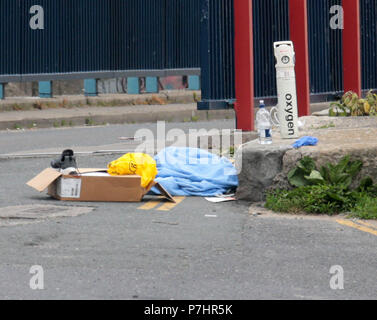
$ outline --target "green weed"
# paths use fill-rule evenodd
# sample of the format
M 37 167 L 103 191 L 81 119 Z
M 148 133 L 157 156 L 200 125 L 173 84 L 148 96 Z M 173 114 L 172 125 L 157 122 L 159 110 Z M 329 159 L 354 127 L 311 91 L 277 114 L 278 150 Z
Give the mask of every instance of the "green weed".
M 361 180 L 359 187 L 351 189 L 352 181 L 360 171 L 362 167 L 361 161 L 351 161 L 349 155 L 340 160 L 338 164 L 328 164 L 317 170 L 314 160 L 308 156 L 299 161 L 297 167 L 290 171 L 288 175 L 288 179 L 291 185 L 296 188 L 289 190 L 274 190 L 267 193 L 266 208 L 270 209 L 277 212 L 292 213 L 302 212 L 312 214 L 326 214 L 330 215 L 342 213 L 350 213 L 351 216 L 363 219 L 377 219 L 377 185 L 373 185 L 373 180 L 369 176 Z

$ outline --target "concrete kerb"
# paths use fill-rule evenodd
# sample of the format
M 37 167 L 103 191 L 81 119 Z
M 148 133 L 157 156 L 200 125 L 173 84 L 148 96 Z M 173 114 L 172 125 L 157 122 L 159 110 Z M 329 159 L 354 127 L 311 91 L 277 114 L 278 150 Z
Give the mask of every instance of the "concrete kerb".
M 17 111 L 38 109 L 61 108 L 99 106 L 121 106 L 144 105 L 154 105 L 177 104 L 194 103 L 201 99 L 201 91 L 175 90 L 173 91 L 161 91 L 160 93 L 152 94 L 140 94 L 136 95 L 126 94 L 111 94 L 99 95 L 95 97 L 87 97 L 74 95 L 49 98 L 30 97 L 8 98 L 0 100 L 0 112 L 5 111 Z
M 0 113 L 0 130 L 15 129 L 46 128 L 54 127 L 87 126 L 113 124 L 152 123 L 157 121 L 176 122 L 190 122 L 205 121 L 219 119 L 234 119 L 235 115 L 233 110 L 198 111 L 195 104 L 174 104 L 170 105 L 144 105 L 120 107 L 93 107 L 63 108 L 39 110 L 33 110 L 6 112 Z
M 31 97 L 9 98 L 0 101 L 0 112 L 13 111 L 43 110 L 46 109 L 67 108 L 72 107 L 81 107 L 87 105 L 87 98 L 83 96 L 60 96 L 62 97 L 51 98 L 47 98 Z
M 96 97 L 68 96 L 48 99 L 32 98 L 22 98 L 0 101 L 0 114 L 0 130 L 60 127 L 114 124 L 143 123 L 160 121 L 175 122 L 191 122 L 217 120 L 235 119 L 234 109 L 202 111 L 197 110 L 195 99 L 200 98 L 200 92 L 194 97 L 193 92 L 181 91 L 163 92 L 158 95 L 151 94 L 133 95 L 108 95 Z M 313 111 L 322 110 L 329 105 L 324 103 L 311 105 Z M 118 103 L 124 105 L 121 107 L 115 105 Z M 133 103 L 140 103 L 134 107 Z M 141 98 L 145 99 L 139 102 Z
M 38 97 L 16 98 L 0 100 L 0 130 L 28 128 L 36 127 L 41 128 L 71 126 L 116 124 L 153 122 L 163 120 L 169 122 L 191 122 L 221 119 L 233 119 L 235 115 L 233 110 L 197 111 L 196 102 L 201 96 L 200 91 L 190 91 L 180 90 L 178 91 L 163 91 L 158 94 L 142 94 L 136 95 L 118 94 L 102 95 L 95 97 L 71 96 L 62 96 L 43 100 Z
M 295 140 L 282 140 L 278 131 L 273 130 L 273 145 L 261 145 L 255 140 L 245 144 L 236 152 L 236 166 L 240 168 L 239 181 L 239 187 L 237 191 L 237 199 L 255 202 L 263 201 L 268 190 L 275 188 L 290 188 L 287 178 L 288 172 L 296 166 L 297 162 L 305 156 L 309 156 L 313 158 L 318 166 L 336 162 L 346 155 L 351 155 L 352 158 L 361 160 L 364 166 L 355 183 L 359 182 L 362 177 L 369 176 L 377 180 L 377 142 L 375 138 L 377 134 L 377 117 L 356 117 L 340 118 L 311 116 L 302 118 L 306 124 L 300 135 L 304 136 L 308 135 L 317 137 L 319 141 L 318 146 L 309 146 L 295 149 L 291 146 Z

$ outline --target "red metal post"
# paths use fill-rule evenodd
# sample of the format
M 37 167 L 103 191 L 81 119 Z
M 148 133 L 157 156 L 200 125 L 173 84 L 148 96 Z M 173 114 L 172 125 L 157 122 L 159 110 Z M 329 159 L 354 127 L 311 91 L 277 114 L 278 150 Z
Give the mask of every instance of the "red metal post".
M 344 92 L 353 91 L 361 97 L 361 51 L 360 28 L 360 7 L 359 0 L 343 0 L 344 19 L 343 42 L 343 61 L 344 83 Z
M 310 114 L 310 88 L 309 65 L 308 35 L 308 23 L 307 4 L 307 0 L 290 0 L 289 3 L 290 36 L 294 44 L 296 56 L 296 81 L 298 105 L 298 110 L 299 116 L 305 116 Z
M 235 0 L 234 3 L 235 27 L 235 79 L 236 101 L 235 107 L 237 120 L 237 129 L 240 129 L 244 131 L 254 131 L 254 68 L 253 45 L 253 27 L 252 0 Z

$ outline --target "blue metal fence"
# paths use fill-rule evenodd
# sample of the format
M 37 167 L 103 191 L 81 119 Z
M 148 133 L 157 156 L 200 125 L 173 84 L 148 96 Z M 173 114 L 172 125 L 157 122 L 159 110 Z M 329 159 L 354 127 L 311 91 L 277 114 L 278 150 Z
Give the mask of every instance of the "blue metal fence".
M 377 0 L 362 0 L 360 4 L 361 4 L 361 36 L 362 58 L 362 88 L 364 89 L 377 88 Z M 351 47 L 352 42 L 348 43 Z
M 342 34 L 341 29 L 334 29 L 330 28 L 330 20 L 332 16 L 330 12 L 331 7 L 335 5 L 341 5 L 341 0 L 308 0 L 308 21 L 309 43 L 310 84 L 310 90 L 311 94 L 316 94 L 337 93 L 343 91 Z
M 228 107 L 230 101 L 235 98 L 234 75 L 234 19 L 233 0 L 225 0 L 221 1 L 211 0 L 202 0 L 201 13 L 201 71 L 202 93 L 202 101 L 198 103 L 198 109 L 211 109 L 224 108 Z
M 123 76 L 161 76 L 171 74 L 200 74 L 199 34 L 200 0 L 38 0 L 38 5 L 44 9 L 44 30 L 33 30 L 29 24 L 31 17 L 30 8 L 37 3 L 33 0 L 0 0 L 0 82 L 81 78 L 101 78 Z
M 199 74 L 202 69 L 202 107 L 225 107 L 235 98 L 234 79 L 234 31 L 233 0 L 38 0 L 38 4 L 44 8 L 45 25 L 43 30 L 32 30 L 28 24 L 32 16 L 30 9 L 36 2 L 32 0 L 0 0 L 0 82 L 45 80 L 79 78 L 103 78 L 125 76 L 161 76 L 173 74 Z M 310 88 L 312 95 L 327 95 L 343 91 L 342 56 L 342 31 L 329 28 L 331 6 L 341 4 L 341 0 L 308 0 L 310 69 Z M 289 39 L 289 0 L 253 0 L 255 73 L 255 96 L 268 98 L 276 96 L 275 65 L 272 42 Z M 362 68 L 363 89 L 377 88 L 377 21 L 377 0 L 360 0 L 361 6 Z
M 264 98 L 276 96 L 276 81 L 275 60 L 273 47 L 273 43 L 277 41 L 283 41 L 289 39 L 289 12 L 288 0 L 253 0 L 253 16 L 254 24 L 253 28 L 254 46 L 254 51 L 255 93 L 256 97 L 264 97 Z
M 341 5 L 342 0 L 308 0 L 309 63 L 310 67 L 310 88 L 312 101 L 330 99 L 343 92 L 342 29 L 330 29 L 330 20 L 332 16 L 330 8 L 335 5 Z M 289 0 L 253 0 L 255 92 L 256 99 L 263 98 L 273 103 L 276 99 L 275 60 L 272 45 L 274 41 L 289 40 Z M 363 89 L 377 88 L 377 24 L 376 20 L 377 0 L 360 0 L 361 6 L 362 70 Z M 222 108 L 236 97 L 233 91 L 223 91 L 221 86 L 234 87 L 234 72 L 227 73 L 225 79 L 221 78 L 219 70 L 224 69 L 224 62 L 215 50 L 202 49 L 207 55 L 203 61 L 203 69 L 202 80 L 206 79 L 207 85 L 202 87 L 202 95 L 206 102 L 199 107 L 216 108 Z M 230 29 L 229 24 L 233 22 L 232 18 L 223 24 L 218 25 L 216 16 L 220 17 L 224 15 L 226 8 L 216 5 L 217 0 L 201 0 L 206 11 L 202 11 L 202 36 L 209 44 L 213 43 L 217 45 L 217 40 L 220 34 L 220 30 Z M 215 72 L 210 74 L 205 68 L 208 63 Z M 232 45 L 232 39 L 226 44 L 222 45 Z M 207 20 L 207 12 L 211 13 Z M 224 3 L 232 2 L 224 0 Z M 348 45 L 353 46 L 352 41 Z
M 20 60 L 20 31 L 21 29 L 20 18 L 19 1 L 11 0 L 2 0 L 0 3 L 0 12 L 1 16 L 0 21 L 0 75 L 9 75 L 20 74 L 21 61 Z
M 167 0 L 165 10 L 166 23 L 165 24 L 165 68 L 170 69 L 177 69 L 183 66 L 186 68 L 196 68 L 200 67 L 200 0 Z

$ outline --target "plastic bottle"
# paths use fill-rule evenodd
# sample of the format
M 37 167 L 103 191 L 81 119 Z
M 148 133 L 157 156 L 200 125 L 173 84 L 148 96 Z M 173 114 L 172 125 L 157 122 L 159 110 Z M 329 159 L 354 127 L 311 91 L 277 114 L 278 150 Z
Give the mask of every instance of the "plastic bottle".
M 260 100 L 259 110 L 258 111 L 256 115 L 256 124 L 258 132 L 259 139 L 259 143 L 262 144 L 270 144 L 272 143 L 271 130 L 272 126 L 271 122 L 270 113 L 266 110 L 265 105 L 263 100 Z

